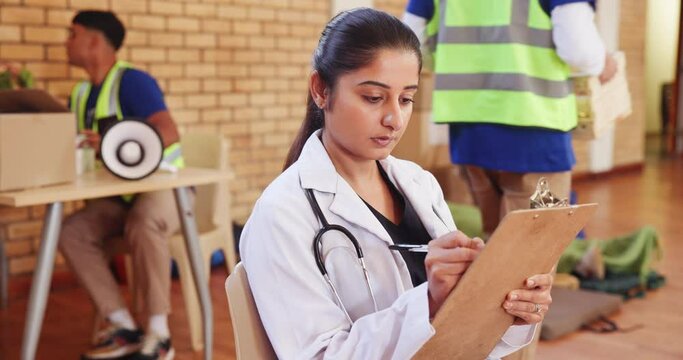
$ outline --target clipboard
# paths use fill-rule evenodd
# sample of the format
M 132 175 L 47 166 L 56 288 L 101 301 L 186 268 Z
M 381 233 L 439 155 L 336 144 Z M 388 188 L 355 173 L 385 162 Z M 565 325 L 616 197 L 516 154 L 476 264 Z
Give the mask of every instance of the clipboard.
M 505 216 L 489 240 L 486 246 L 464 275 L 444 303 L 432 322 L 437 333 L 416 353 L 415 359 L 447 358 L 452 359 L 485 359 L 514 321 L 514 317 L 505 312 L 501 305 L 511 290 L 522 288 L 525 279 L 534 274 L 549 273 L 557 262 L 565 249 L 594 214 L 598 204 L 584 204 L 571 206 L 512 211 Z

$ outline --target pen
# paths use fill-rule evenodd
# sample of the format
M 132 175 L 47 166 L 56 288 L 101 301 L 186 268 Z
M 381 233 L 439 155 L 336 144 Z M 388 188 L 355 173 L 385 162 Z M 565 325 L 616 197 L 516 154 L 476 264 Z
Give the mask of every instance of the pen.
M 417 252 L 424 253 L 428 252 L 428 247 L 427 245 L 423 245 L 401 244 L 393 244 L 388 246 L 390 250 L 404 251 L 413 252 Z

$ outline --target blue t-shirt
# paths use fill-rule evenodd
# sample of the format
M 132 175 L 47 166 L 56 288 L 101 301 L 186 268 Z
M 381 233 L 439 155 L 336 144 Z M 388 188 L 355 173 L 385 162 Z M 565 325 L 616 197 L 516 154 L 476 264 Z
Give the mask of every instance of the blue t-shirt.
M 162 111 L 167 109 L 162 92 L 156 81 L 152 76 L 145 72 L 134 68 L 129 68 L 123 73 L 119 90 L 119 97 L 122 113 L 125 118 L 133 118 L 144 120 L 158 111 Z M 101 87 L 93 85 L 86 103 L 86 128 L 92 128 L 95 106 Z
M 573 152 L 570 133 L 540 128 L 519 127 L 480 123 L 463 124 L 459 123 L 449 123 L 450 151 L 452 163 L 478 166 L 489 169 L 523 173 L 532 172 L 552 172 L 569 171 L 576 162 Z M 405 11 L 428 20 L 434 16 L 434 0 L 410 0 Z M 538 0 L 541 6 L 548 15 L 557 6 L 577 2 L 586 2 L 595 7 L 595 0 Z

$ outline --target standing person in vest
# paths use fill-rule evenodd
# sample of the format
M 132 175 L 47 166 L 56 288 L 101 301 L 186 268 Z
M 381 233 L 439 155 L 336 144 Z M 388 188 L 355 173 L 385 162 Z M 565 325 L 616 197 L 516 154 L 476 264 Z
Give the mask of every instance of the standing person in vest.
M 593 21 L 596 0 L 410 0 L 403 19 L 433 52 L 435 84 L 432 108 L 435 123 L 449 123 L 451 159 L 453 163 L 462 165 L 471 193 L 482 213 L 485 233 L 491 234 L 505 214 L 512 210 L 529 207 L 529 200 L 540 177 L 548 178 L 554 194 L 565 199 L 570 195 L 571 169 L 575 162 L 570 132 L 577 124 L 576 104 L 569 78 L 570 74 L 599 75 L 602 82 L 608 81 L 616 71 L 616 62 L 607 53 Z M 508 358 L 533 359 L 535 343 Z
M 161 191 L 120 197 L 105 198 L 88 201 L 85 207 L 64 220 L 59 242 L 60 249 L 95 303 L 98 312 L 106 318 L 108 327 L 99 334 L 93 348 L 83 355 L 82 359 L 115 359 L 127 356 L 134 359 L 170 359 L 174 356 L 167 319 L 170 308 L 170 257 L 167 239 L 181 227 L 172 191 Z M 163 95 L 154 78 L 124 62 L 117 60 L 116 52 L 121 47 L 125 33 L 124 26 L 113 13 L 102 11 L 81 11 L 73 18 L 66 46 L 69 63 L 86 71 L 89 79 L 76 85 L 70 98 L 71 109 L 76 112 L 79 133 L 86 135 L 86 143 L 98 152 L 100 140 L 97 126 L 100 119 L 114 117 L 119 120 L 123 118 L 136 118 L 151 124 L 160 134 L 165 148 L 163 162 L 178 167 L 183 167 L 177 128 L 164 102 Z M 122 235 L 130 247 L 139 295 L 149 317 L 145 334 L 136 324 L 125 304 L 102 249 L 104 239 Z

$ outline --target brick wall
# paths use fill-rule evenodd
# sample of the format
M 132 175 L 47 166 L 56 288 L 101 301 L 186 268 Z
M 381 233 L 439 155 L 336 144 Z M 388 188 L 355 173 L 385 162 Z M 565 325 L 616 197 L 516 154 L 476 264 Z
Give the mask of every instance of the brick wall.
M 290 143 L 303 118 L 310 58 L 320 33 L 329 16 L 329 1 L 316 0 L 0 0 L 0 60 L 19 63 L 32 71 L 39 87 L 65 100 L 76 80 L 85 78 L 85 72 L 67 65 L 64 45 L 70 21 L 76 10 L 89 8 L 114 10 L 129 30 L 119 56 L 152 73 L 165 93 L 167 104 L 181 131 L 206 131 L 224 134 L 231 140 L 230 161 L 236 178 L 231 184 L 234 215 L 237 221 L 245 221 L 259 193 L 279 172 Z M 12 275 L 33 270 L 44 207 L 13 209 L 0 206 L 0 228 L 3 232 Z M 71 211 L 78 204 L 67 204 L 66 211 Z

